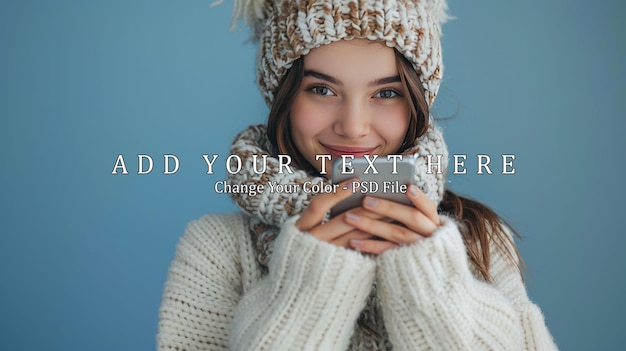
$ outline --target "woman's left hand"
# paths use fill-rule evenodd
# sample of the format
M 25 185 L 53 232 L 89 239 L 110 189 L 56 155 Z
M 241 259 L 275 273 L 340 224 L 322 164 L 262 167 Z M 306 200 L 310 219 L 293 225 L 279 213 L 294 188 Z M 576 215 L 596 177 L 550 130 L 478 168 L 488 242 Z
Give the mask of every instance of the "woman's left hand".
M 406 194 L 414 206 L 404 205 L 388 200 L 366 196 L 363 201 L 363 207 L 367 210 L 383 216 L 382 220 L 359 215 L 351 212 L 346 213 L 345 218 L 346 223 L 364 232 L 374 235 L 383 240 L 351 240 L 349 245 L 353 248 L 365 253 L 379 254 L 387 250 L 398 246 L 411 244 L 423 238 L 431 235 L 438 227 L 440 223 L 436 205 L 415 185 L 410 185 Z

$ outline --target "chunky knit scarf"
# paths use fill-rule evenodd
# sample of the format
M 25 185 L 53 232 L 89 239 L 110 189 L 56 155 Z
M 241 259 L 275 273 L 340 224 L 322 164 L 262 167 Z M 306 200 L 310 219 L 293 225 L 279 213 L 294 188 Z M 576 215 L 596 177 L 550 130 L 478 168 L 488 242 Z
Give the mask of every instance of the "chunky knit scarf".
M 279 172 L 279 164 L 277 152 L 267 138 L 265 125 L 257 125 L 249 127 L 237 135 L 231 147 L 231 155 L 237 155 L 241 160 L 241 171 L 228 177 L 229 185 L 265 185 L 265 190 L 252 196 L 244 192 L 230 194 L 240 209 L 250 216 L 250 230 L 255 241 L 258 254 L 258 261 L 266 269 L 274 247 L 274 242 L 283 223 L 289 218 L 302 212 L 309 204 L 315 194 L 302 192 L 302 186 L 306 180 L 318 185 L 329 182 L 325 178 L 312 176 L 303 170 L 295 169 L 292 165 L 293 173 Z M 438 127 L 433 123 L 431 117 L 431 122 L 427 131 L 413 146 L 402 154 L 409 155 L 417 155 L 414 181 L 435 204 L 439 204 L 444 192 L 448 153 L 442 134 Z M 284 185 L 299 184 L 300 192 L 286 192 L 270 191 L 266 185 L 270 182 Z M 427 172 L 428 155 L 432 155 L 432 162 L 437 162 L 437 156 L 441 154 L 441 172 L 438 174 L 436 167 L 432 167 L 434 172 Z M 262 174 L 256 174 L 254 167 L 256 157 L 257 170 L 263 170 L 263 156 L 267 157 L 266 163 L 267 167 Z

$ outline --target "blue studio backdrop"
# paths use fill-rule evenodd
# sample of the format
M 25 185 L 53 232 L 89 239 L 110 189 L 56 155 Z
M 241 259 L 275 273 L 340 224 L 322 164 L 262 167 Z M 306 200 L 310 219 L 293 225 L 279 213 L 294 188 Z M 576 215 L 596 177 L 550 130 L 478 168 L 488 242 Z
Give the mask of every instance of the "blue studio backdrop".
M 255 84 L 256 46 L 244 43 L 250 33 L 239 28 L 229 32 L 232 1 L 210 9 L 211 1 L 115 0 L 2 1 L 0 5 L 0 324 L 0 350 L 154 350 L 162 288 L 176 244 L 187 222 L 209 212 L 228 212 L 237 210 L 226 194 L 216 194 L 212 184 L 226 177 L 223 163 L 233 136 L 249 124 L 264 123 L 268 111 Z M 485 202 L 505 217 L 526 238 L 518 244 L 529 267 L 529 296 L 542 308 L 549 328 L 562 350 L 615 350 L 626 344 L 621 322 L 626 314 L 624 272 L 626 264 L 623 216 L 626 92 L 625 3 L 616 0 L 595 2 L 572 0 L 506 2 L 491 0 L 480 3 L 450 0 L 450 10 L 456 18 L 444 25 L 444 82 L 434 112 L 440 119 L 452 154 L 467 154 L 467 175 L 449 175 L 450 188 Z M 493 175 L 476 175 L 477 154 L 491 155 Z M 500 154 L 516 154 L 514 175 L 501 174 Z M 140 153 L 153 157 L 153 171 L 147 174 L 138 174 Z M 164 174 L 166 154 L 177 155 L 180 169 L 174 174 Z M 202 154 L 220 154 L 213 174 L 209 176 Z M 129 174 L 111 174 L 121 153 Z

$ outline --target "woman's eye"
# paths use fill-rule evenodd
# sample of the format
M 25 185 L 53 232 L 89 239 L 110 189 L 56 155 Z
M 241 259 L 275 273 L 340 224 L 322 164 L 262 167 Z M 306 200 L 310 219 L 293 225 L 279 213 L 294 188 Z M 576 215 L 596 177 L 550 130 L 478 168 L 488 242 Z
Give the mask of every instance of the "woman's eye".
M 331 89 L 325 86 L 315 86 L 310 89 L 314 94 L 325 96 L 330 96 L 334 95 L 334 94 Z
M 375 97 L 379 98 L 388 99 L 396 97 L 399 95 L 396 91 L 387 89 L 389 90 L 383 90 L 375 94 Z

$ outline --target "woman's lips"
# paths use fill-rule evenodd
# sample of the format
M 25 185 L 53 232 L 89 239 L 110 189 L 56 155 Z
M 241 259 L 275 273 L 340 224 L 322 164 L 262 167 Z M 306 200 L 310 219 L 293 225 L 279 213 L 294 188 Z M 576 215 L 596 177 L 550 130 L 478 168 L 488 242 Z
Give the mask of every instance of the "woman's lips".
M 326 145 L 322 144 L 324 147 L 332 157 L 333 159 L 340 158 L 343 156 L 352 156 L 356 158 L 362 157 L 365 155 L 371 155 L 376 149 L 376 147 L 362 147 L 344 146 Z

